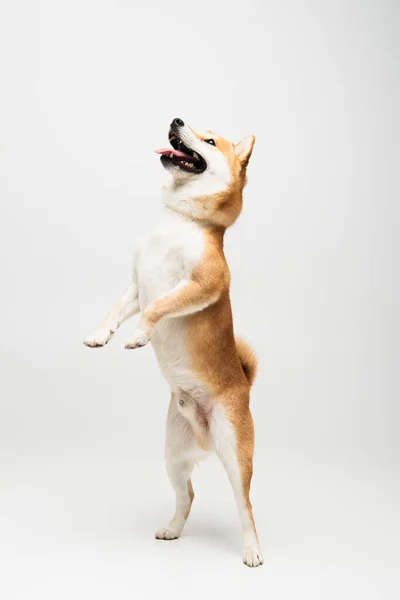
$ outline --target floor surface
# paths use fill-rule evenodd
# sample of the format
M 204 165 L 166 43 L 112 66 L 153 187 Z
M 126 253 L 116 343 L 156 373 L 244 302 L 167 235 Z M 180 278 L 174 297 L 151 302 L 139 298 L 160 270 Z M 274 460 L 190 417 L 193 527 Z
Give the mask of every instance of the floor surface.
M 168 522 L 173 508 L 173 496 L 161 463 L 123 463 L 110 460 L 69 464 L 55 461 L 22 463 L 4 471 L 0 485 L 0 556 L 2 567 L 1 596 L 4 600 L 25 599 L 152 598 L 243 598 L 258 597 L 275 599 L 394 599 L 400 596 L 400 584 L 398 572 L 400 487 L 393 474 L 341 468 L 321 469 L 315 468 L 258 470 L 254 479 L 253 505 L 265 559 L 264 567 L 250 569 L 241 564 L 241 541 L 239 523 L 228 482 L 220 465 L 213 458 L 201 464 L 193 478 L 196 496 L 191 515 L 181 539 L 169 542 L 154 540 L 154 530 Z

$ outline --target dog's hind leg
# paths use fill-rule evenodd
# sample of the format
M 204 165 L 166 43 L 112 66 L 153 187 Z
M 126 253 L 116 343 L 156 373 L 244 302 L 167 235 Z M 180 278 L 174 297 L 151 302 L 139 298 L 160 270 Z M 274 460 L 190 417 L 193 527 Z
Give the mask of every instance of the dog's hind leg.
M 249 494 L 252 475 L 252 470 L 254 439 L 253 421 L 248 406 L 248 399 L 243 401 L 239 397 L 236 407 L 234 402 L 234 408 L 239 409 L 232 412 L 232 404 L 228 405 L 222 401 L 214 406 L 210 423 L 210 432 L 214 447 L 226 470 L 232 486 L 239 513 L 243 531 L 244 544 L 243 553 L 243 562 L 250 567 L 255 567 L 264 563 L 257 536 Z
M 166 470 L 176 495 L 176 508 L 175 513 L 167 527 L 158 529 L 154 537 L 158 539 L 171 540 L 179 537 L 189 515 L 194 496 L 193 488 L 190 477 L 199 454 L 199 448 L 191 424 L 179 411 L 175 394 L 173 394 L 168 412 L 165 451 Z

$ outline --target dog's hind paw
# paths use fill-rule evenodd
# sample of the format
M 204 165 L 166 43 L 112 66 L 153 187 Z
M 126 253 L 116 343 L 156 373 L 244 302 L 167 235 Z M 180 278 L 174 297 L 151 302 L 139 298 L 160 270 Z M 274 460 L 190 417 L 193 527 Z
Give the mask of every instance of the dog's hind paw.
M 161 540 L 170 540 L 177 539 L 180 535 L 168 528 L 159 528 L 155 534 L 155 538 Z
M 262 565 L 264 561 L 261 551 L 257 548 L 251 548 L 245 547 L 243 553 L 243 563 L 250 567 L 256 567 Z

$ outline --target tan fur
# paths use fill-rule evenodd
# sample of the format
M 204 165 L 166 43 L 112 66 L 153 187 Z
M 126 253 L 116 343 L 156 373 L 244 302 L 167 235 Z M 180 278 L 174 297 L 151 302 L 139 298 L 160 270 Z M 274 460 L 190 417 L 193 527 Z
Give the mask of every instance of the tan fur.
M 240 361 L 245 374 L 250 386 L 252 386 L 254 382 L 255 378 L 257 374 L 257 359 L 255 353 L 251 347 L 243 339 L 236 337 L 236 346 Z
M 253 471 L 254 437 L 254 429 L 253 420 L 249 408 L 249 400 L 248 396 L 242 396 L 238 394 L 228 403 L 228 407 L 230 414 L 232 423 L 237 435 L 237 452 L 241 473 L 243 492 L 248 510 L 249 516 L 253 524 L 254 530 L 256 532 L 252 508 L 249 495 L 250 491 L 250 487 Z
M 187 483 L 189 496 L 190 498 L 190 504 L 185 514 L 185 519 L 187 519 L 190 513 L 191 507 L 195 496 L 191 480 L 190 478 Z

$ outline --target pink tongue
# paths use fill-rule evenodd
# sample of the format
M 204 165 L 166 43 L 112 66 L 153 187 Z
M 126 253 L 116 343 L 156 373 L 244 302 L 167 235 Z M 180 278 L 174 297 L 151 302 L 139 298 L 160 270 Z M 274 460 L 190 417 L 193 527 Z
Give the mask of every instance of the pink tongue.
M 191 157 L 180 151 L 173 148 L 162 148 L 154 151 L 158 154 L 165 155 L 172 155 L 179 158 L 184 158 L 191 159 Z

